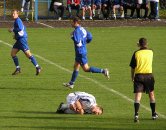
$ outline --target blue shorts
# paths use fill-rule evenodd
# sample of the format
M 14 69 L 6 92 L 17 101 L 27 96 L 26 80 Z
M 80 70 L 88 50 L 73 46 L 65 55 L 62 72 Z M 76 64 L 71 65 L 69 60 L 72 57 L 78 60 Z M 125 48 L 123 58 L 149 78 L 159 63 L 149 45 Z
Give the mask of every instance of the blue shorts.
M 27 52 L 25 51 L 29 50 L 28 43 L 27 44 L 27 39 L 26 38 L 22 38 L 18 40 L 17 40 L 15 44 L 13 46 L 14 49 L 22 50 L 23 52 Z
M 88 62 L 87 56 L 85 55 L 78 55 L 80 56 L 76 56 L 75 61 L 79 63 L 80 63 L 81 66 L 87 64 Z

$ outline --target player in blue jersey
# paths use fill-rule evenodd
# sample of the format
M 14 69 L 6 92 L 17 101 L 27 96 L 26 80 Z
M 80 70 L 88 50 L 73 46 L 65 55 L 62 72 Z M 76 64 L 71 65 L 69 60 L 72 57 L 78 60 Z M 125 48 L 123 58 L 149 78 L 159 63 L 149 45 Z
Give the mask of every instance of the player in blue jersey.
M 67 87 L 72 88 L 74 87 L 74 83 L 78 75 L 80 67 L 81 66 L 85 72 L 100 73 L 104 74 L 109 80 L 109 73 L 108 69 L 102 69 L 94 67 L 90 67 L 88 64 L 87 55 L 87 51 L 86 44 L 91 42 L 92 38 L 92 34 L 86 30 L 82 27 L 80 25 L 79 17 L 78 19 L 77 17 L 73 19 L 72 25 L 75 29 L 72 33 L 72 37 L 71 37 L 74 42 L 75 50 L 75 60 L 74 69 L 71 79 L 69 83 L 64 83 L 63 85 Z
M 16 67 L 16 70 L 11 74 L 14 75 L 19 74 L 21 71 L 19 64 L 18 57 L 16 55 L 21 49 L 24 53 L 31 61 L 36 68 L 36 75 L 39 75 L 40 71 L 41 73 L 41 68 L 38 64 L 35 58 L 31 53 L 28 46 L 27 40 L 27 36 L 26 29 L 22 22 L 23 21 L 19 18 L 19 14 L 18 10 L 13 10 L 12 13 L 13 19 L 15 20 L 14 23 L 14 27 L 8 30 L 9 32 L 13 32 L 14 33 L 14 37 L 13 37 L 16 41 L 11 51 L 11 55 L 13 60 Z

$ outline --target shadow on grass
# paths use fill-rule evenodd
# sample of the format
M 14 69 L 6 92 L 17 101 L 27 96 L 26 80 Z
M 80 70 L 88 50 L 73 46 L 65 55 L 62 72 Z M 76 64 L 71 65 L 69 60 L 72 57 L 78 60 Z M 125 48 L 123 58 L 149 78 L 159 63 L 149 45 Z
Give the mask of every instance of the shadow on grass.
M 30 129 L 47 130 L 51 129 L 56 130 L 104 130 L 148 130 L 150 129 L 154 130 L 159 130 L 164 128 L 165 120 L 161 120 L 153 121 L 153 120 L 149 118 L 141 119 L 139 123 L 134 123 L 132 118 L 122 118 L 99 116 L 90 115 L 86 116 L 87 115 L 82 116 L 74 114 L 66 114 L 68 115 L 62 114 L 56 114 L 53 112 L 46 112 L 38 111 L 40 112 L 34 111 L 16 111 L 14 112 L 18 114 L 17 116 L 0 116 L 0 119 L 4 119 L 8 120 L 8 119 L 20 121 L 23 120 L 22 124 L 18 125 L 8 124 L 3 124 L 0 126 L 0 130 L 1 130 L 2 127 L 2 130 L 11 129 L 21 130 L 25 129 L 32 130 Z M 42 124 L 43 121 L 48 123 L 48 120 L 53 121 L 55 122 L 54 126 L 52 123 L 46 125 Z M 34 122 L 34 124 L 30 124 L 30 126 L 27 125 L 27 124 L 28 119 L 30 122 Z M 21 114 L 27 114 L 26 116 L 24 115 L 19 115 L 19 113 Z M 35 125 L 36 120 L 38 123 L 36 124 Z M 149 128 L 149 126 L 152 126 L 152 128 Z M 38 114 L 42 114 L 43 115 L 38 115 Z M 51 114 L 52 115 L 47 115 L 47 114 Z M 41 123 L 38 122 L 41 120 Z M 160 125 L 160 127 L 157 126 Z
M 102 128 L 90 127 L 86 128 L 88 127 L 78 127 L 80 126 L 76 127 L 69 127 L 71 126 L 66 127 L 62 126 L 63 127 L 49 126 L 4 126 L 2 128 L 6 129 L 4 128 L 16 129 L 21 129 L 19 130 L 24 129 L 25 129 L 25 128 L 29 130 L 32 129 L 37 129 L 42 130 L 40 129 L 45 130 L 51 129 L 54 130 L 110 130 L 110 128 Z M 117 129 L 113 129 L 116 130 L 121 130 L 119 128 L 115 128 Z M 124 128 L 123 130 L 125 130 Z
M 0 87 L 0 90 L 42 90 L 53 91 L 58 90 L 56 87 L 56 89 L 42 88 L 16 88 L 10 87 L 12 88 L 7 87 L 9 88 L 5 87 Z

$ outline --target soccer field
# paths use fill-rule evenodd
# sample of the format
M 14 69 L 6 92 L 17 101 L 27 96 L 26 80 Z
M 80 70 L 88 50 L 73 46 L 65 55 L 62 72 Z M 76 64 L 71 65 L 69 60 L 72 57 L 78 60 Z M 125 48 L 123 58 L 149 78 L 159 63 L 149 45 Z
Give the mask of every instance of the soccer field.
M 14 41 L 11 34 L 8 33 L 6 28 L 1 28 L 0 31 L 0 130 L 81 130 L 151 130 L 166 130 L 166 88 L 165 81 L 166 71 L 165 67 L 166 63 L 166 36 L 166 27 L 117 27 L 115 28 L 86 28 L 93 33 L 93 41 L 87 46 L 88 50 L 88 61 L 90 66 L 94 66 L 102 68 L 108 68 L 110 71 L 111 80 L 106 80 L 104 76 L 100 74 L 85 73 L 81 69 L 77 80 L 74 89 L 68 89 L 62 86 L 62 83 L 70 81 L 74 60 L 74 48 L 72 40 L 70 38 L 70 32 L 74 29 L 70 28 L 57 28 L 53 29 L 43 28 L 28 28 L 27 30 L 29 38 L 28 40 L 31 51 L 35 56 L 37 60 L 43 69 L 39 76 L 35 76 L 35 69 L 31 63 L 21 51 L 18 55 L 22 72 L 20 75 L 14 76 L 10 75 L 15 69 L 14 64 L 10 56 L 11 45 L 12 45 Z M 156 108 L 160 118 L 155 121 L 151 119 L 151 111 L 150 111 L 148 95 L 144 94 L 142 98 L 139 115 L 140 123 L 133 123 L 133 113 L 134 115 L 133 100 L 134 96 L 132 83 L 130 77 L 130 71 L 129 62 L 134 51 L 138 49 L 136 45 L 137 42 L 140 37 L 145 37 L 148 39 L 149 47 L 153 49 L 154 53 L 153 71 L 156 82 L 155 86 Z M 100 116 L 90 115 L 74 115 L 56 114 L 55 112 L 60 102 L 65 102 L 67 93 L 68 94 L 75 91 L 84 91 L 92 94 L 96 97 L 98 104 L 104 108 L 104 114 Z

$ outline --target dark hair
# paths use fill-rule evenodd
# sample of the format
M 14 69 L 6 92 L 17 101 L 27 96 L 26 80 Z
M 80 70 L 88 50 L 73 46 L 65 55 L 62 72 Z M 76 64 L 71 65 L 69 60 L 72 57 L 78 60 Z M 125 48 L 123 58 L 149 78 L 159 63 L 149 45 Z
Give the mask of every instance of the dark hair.
M 80 24 L 80 20 L 79 17 L 75 17 L 74 16 L 73 21 L 75 24 L 76 22 Z
M 145 38 L 140 38 L 139 40 L 139 44 L 141 47 L 145 47 L 147 44 L 147 39 Z

